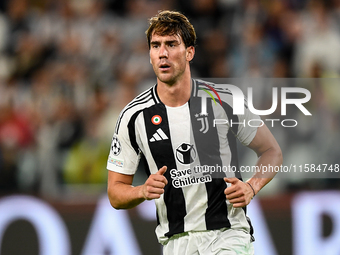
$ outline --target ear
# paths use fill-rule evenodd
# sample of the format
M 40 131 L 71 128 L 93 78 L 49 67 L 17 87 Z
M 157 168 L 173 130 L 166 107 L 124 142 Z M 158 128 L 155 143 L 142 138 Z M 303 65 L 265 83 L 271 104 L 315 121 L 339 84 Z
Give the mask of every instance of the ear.
M 186 48 L 186 58 L 189 63 L 194 57 L 195 53 L 195 48 L 192 46 L 190 46 Z

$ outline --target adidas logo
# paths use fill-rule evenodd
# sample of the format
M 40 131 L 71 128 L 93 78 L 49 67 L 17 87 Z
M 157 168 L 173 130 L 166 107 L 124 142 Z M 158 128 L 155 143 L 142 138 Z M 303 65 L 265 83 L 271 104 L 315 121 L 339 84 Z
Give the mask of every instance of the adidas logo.
M 164 140 L 168 139 L 167 135 L 165 134 L 161 128 L 157 129 L 155 133 L 154 133 L 152 137 L 149 141 L 152 142 Z

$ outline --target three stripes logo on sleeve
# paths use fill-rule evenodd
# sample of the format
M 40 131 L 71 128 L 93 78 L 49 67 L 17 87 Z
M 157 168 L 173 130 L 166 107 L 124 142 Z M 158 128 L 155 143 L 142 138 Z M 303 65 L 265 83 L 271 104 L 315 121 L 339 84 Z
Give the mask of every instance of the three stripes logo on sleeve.
M 160 128 L 158 128 L 149 141 L 152 142 L 160 141 L 169 139 L 162 129 Z

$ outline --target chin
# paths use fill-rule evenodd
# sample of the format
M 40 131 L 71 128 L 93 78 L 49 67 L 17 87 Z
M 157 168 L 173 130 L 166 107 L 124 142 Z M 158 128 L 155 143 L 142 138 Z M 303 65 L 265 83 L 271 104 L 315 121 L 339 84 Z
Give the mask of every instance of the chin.
M 175 83 L 175 79 L 172 78 L 174 77 L 166 77 L 161 75 L 159 76 L 158 77 L 158 78 L 161 82 L 171 85 L 174 83 Z

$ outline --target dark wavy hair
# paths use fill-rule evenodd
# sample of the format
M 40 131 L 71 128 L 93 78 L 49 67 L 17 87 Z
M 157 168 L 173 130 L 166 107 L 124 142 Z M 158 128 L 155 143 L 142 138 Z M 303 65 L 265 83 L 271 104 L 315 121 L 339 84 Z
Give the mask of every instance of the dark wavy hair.
M 163 36 L 166 35 L 180 35 L 186 47 L 192 46 L 196 47 L 196 34 L 193 25 L 189 22 L 188 18 L 179 12 L 166 10 L 160 12 L 149 20 L 149 27 L 146 31 L 147 41 L 150 50 L 150 45 L 152 34 L 155 34 Z

